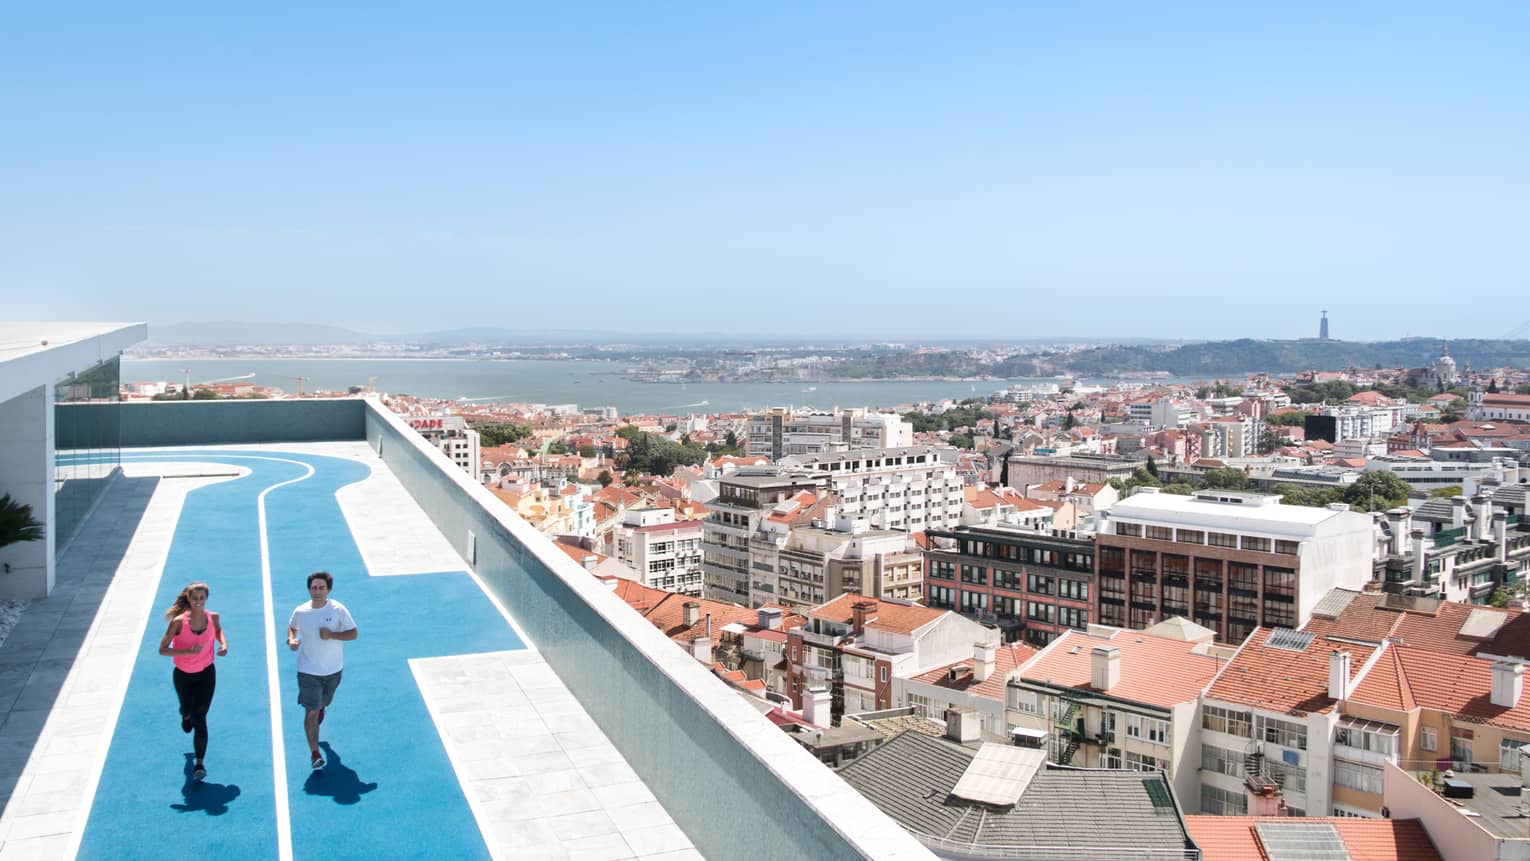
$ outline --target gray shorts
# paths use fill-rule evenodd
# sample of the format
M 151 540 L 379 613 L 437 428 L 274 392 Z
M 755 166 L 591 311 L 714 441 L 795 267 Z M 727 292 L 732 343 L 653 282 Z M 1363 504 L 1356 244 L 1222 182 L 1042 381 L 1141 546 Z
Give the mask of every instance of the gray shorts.
M 298 672 L 298 703 L 309 711 L 328 707 L 341 680 L 342 670 L 325 677 Z

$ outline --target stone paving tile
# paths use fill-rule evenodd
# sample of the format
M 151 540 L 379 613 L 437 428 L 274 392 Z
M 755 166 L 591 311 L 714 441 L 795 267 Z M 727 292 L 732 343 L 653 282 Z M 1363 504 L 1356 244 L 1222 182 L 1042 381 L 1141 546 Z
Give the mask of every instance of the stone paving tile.
M 487 840 L 498 857 L 578 859 L 593 861 L 640 858 L 646 853 L 690 852 L 696 858 L 692 844 L 551 670 L 533 650 L 426 659 L 411 662 L 424 697 L 447 746 Z M 500 735 L 496 742 L 474 737 L 463 728 L 480 725 L 486 716 Z M 484 680 L 494 678 L 501 684 L 463 683 L 463 679 Z M 451 710 L 437 708 L 450 702 Z

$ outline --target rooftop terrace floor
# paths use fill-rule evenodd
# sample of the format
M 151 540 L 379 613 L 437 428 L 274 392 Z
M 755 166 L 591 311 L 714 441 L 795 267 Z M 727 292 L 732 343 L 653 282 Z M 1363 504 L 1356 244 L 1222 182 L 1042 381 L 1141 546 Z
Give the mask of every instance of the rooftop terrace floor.
M 0 650 L 0 798 L 0 858 L 162 857 L 170 847 L 196 845 L 223 858 L 381 857 L 671 859 L 702 857 L 515 625 L 512 608 L 499 607 L 374 452 L 361 441 L 296 445 L 124 451 L 124 470 L 58 561 L 56 590 L 30 608 Z M 335 576 L 334 596 L 352 611 L 361 636 L 345 646 L 345 675 L 321 731 L 327 766 L 311 772 L 285 627 L 290 609 L 305 599 L 307 573 L 323 569 Z M 208 777 L 191 779 L 191 738 L 181 732 L 170 659 L 157 654 L 165 607 L 193 579 L 210 584 L 209 609 L 220 612 L 231 649 L 215 662 L 218 686 L 209 715 Z

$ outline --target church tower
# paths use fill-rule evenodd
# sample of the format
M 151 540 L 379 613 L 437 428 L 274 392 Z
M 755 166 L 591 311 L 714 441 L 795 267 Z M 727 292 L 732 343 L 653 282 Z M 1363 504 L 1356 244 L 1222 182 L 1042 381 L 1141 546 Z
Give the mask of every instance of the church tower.
M 1329 329 L 1327 316 L 1327 310 L 1321 312 L 1319 339 L 1324 341 L 1329 340 Z

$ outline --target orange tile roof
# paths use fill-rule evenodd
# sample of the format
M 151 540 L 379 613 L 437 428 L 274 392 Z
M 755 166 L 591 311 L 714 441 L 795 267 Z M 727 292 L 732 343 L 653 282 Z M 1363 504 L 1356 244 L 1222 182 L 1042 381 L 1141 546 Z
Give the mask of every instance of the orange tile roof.
M 1449 655 L 1404 647 L 1390 647 L 1351 694 L 1352 701 L 1406 711 L 1421 707 L 1446 713 L 1458 720 L 1530 733 L 1530 697 L 1521 696 L 1518 704 L 1512 707 L 1496 706 L 1491 701 L 1493 661 L 1485 658 Z
M 1105 637 L 1070 630 L 1048 645 L 1020 674 L 1024 680 L 1066 687 L 1092 690 L 1092 648 L 1104 645 L 1116 646 L 1120 651 L 1120 680 L 1108 692 L 1111 697 L 1166 708 L 1195 698 L 1214 677 L 1222 662 L 1210 655 L 1196 653 L 1199 644 L 1145 634 L 1139 631 L 1117 631 Z
M 1208 692 L 1208 696 L 1222 701 L 1287 713 L 1325 712 L 1332 708 L 1335 701 L 1327 695 L 1329 656 L 1333 651 L 1349 651 L 1352 675 L 1361 669 L 1374 650 L 1371 646 L 1334 641 L 1315 635 L 1307 648 L 1300 652 L 1266 645 L 1272 629 L 1262 627 L 1255 630 L 1219 676 Z
M 908 634 L 939 618 L 949 611 L 888 601 L 853 593 L 846 593 L 809 611 L 810 617 L 847 625 L 853 623 L 853 605 L 863 601 L 878 605 L 867 615 L 870 620 L 866 626 L 897 633 Z
M 693 597 L 677 593 L 665 593 L 665 597 L 643 615 L 671 639 L 687 643 L 695 638 L 706 634 L 709 615 L 714 643 L 719 637 L 721 628 L 725 625 L 736 622 L 747 625 L 757 622 L 756 611 L 729 603 Z M 684 605 L 693 601 L 700 603 L 697 623 L 688 626 L 684 624 Z
M 1343 817 L 1326 818 L 1252 817 L 1205 815 L 1196 814 L 1184 816 L 1187 829 L 1196 845 L 1201 849 L 1203 861 L 1268 861 L 1253 826 L 1260 820 L 1287 822 L 1327 822 L 1334 826 L 1349 852 L 1352 861 L 1440 861 L 1441 857 L 1418 819 L 1366 819 Z
M 1455 602 L 1440 602 L 1427 610 L 1405 609 L 1387 605 L 1387 596 L 1375 593 L 1357 594 L 1335 620 L 1314 616 L 1303 629 L 1325 636 L 1336 636 L 1379 643 L 1389 637 L 1402 646 L 1447 654 L 1462 655 L 1482 654 L 1530 658 L 1530 614 L 1517 610 L 1492 608 Z M 1503 624 L 1490 638 L 1464 636 L 1459 633 L 1473 611 L 1504 613 Z
M 998 647 L 992 672 L 983 682 L 976 682 L 972 674 L 975 658 L 968 658 L 928 671 L 913 678 L 913 680 L 1000 701 L 1004 699 L 1007 676 L 1013 670 L 1037 654 L 1039 650 L 1024 643 L 1016 642 Z M 950 671 L 953 667 L 958 670 L 957 678 L 952 681 Z

